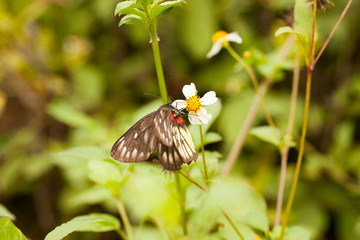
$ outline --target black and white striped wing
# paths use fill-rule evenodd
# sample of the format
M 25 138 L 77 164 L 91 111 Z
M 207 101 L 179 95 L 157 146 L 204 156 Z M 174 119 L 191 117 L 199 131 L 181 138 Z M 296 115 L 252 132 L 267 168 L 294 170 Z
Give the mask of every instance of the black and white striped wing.
M 158 153 L 158 158 L 161 164 L 164 168 L 164 169 L 172 171 L 179 170 L 181 169 L 181 165 L 184 163 L 175 146 L 173 146 L 169 147 L 163 144 L 159 144 Z
M 171 108 L 167 105 L 163 105 L 158 109 L 154 118 L 154 131 L 158 138 L 161 142 L 162 143 L 169 147 L 173 145 L 173 139 L 171 125 Z
M 180 123 L 179 122 L 181 121 L 177 121 L 172 123 L 172 128 L 171 126 L 173 137 L 174 145 L 178 151 L 183 161 L 184 162 L 189 164 L 192 161 L 196 161 L 198 156 L 196 149 L 189 131 L 184 122 Z
M 116 141 L 111 150 L 111 156 L 115 159 L 121 162 L 137 162 L 144 161 L 148 159 L 151 153 L 157 152 L 159 144 L 159 140 L 154 133 L 154 129 L 153 124 L 157 111 L 155 111 L 147 115 L 134 124 L 125 134 Z

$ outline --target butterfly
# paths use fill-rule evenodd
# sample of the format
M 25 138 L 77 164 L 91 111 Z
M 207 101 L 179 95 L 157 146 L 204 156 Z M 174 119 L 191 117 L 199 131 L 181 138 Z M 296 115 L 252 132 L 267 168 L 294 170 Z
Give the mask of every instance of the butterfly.
M 193 161 L 197 160 L 198 155 L 189 131 L 184 121 L 181 116 L 181 110 L 175 108 L 170 102 L 164 105 L 163 105 L 157 110 L 145 116 L 137 122 L 115 142 L 111 150 L 111 157 L 119 161 L 127 163 L 130 162 L 138 162 L 147 160 L 152 153 L 157 153 L 157 157 L 164 169 L 172 171 L 181 169 L 182 164 L 185 163 L 189 164 Z

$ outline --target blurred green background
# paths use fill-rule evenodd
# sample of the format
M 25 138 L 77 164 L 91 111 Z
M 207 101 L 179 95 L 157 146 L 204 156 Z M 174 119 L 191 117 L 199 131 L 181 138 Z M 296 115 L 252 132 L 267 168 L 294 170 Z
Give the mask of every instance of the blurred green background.
M 98 146 L 108 153 L 113 143 L 135 121 L 159 103 L 157 98 L 143 93 L 159 95 L 149 36 L 142 24 L 118 27 L 119 18 L 112 15 L 119 0 L 1 0 L 0 6 L 0 202 L 16 216 L 15 224 L 30 239 L 41 239 L 55 227 L 77 215 L 95 212 L 110 212 L 116 215 L 106 203 L 107 195 L 90 183 L 83 173 L 87 171 L 83 161 L 59 160 L 56 153 L 77 146 Z M 303 168 L 290 223 L 306 227 L 312 233 L 312 239 L 341 240 L 360 239 L 360 30 L 359 2 L 355 1 L 317 65 L 314 73 L 308 133 Z M 267 64 L 284 43 L 284 37 L 274 38 L 274 32 L 291 21 L 292 0 L 188 0 L 186 5 L 174 9 L 171 14 L 159 20 L 158 32 L 165 76 L 169 95 L 174 99 L 183 98 L 181 90 L 184 84 L 195 83 L 201 95 L 213 89 L 222 101 L 223 110 L 211 128 L 223 137 L 223 141 L 206 146 L 211 150 L 218 150 L 222 155 L 220 165 L 226 158 L 241 127 L 255 93 L 247 75 L 225 51 L 210 60 L 205 57 L 211 46 L 211 36 L 216 30 L 236 31 L 243 37 L 243 44 L 234 46 L 239 53 L 247 50 L 257 56 L 257 64 Z M 280 158 L 277 148 L 248 135 L 244 149 L 230 177 L 246 182 L 265 198 L 270 224 L 274 219 L 279 172 Z M 266 95 L 266 102 L 278 128 L 285 134 L 289 110 L 292 73 L 290 69 L 281 72 Z M 318 13 L 318 46 L 322 45 L 345 6 L 346 0 L 334 1 L 335 6 Z M 302 70 L 298 105 L 293 138 L 297 139 L 301 128 L 305 72 Z M 290 152 L 287 196 L 297 152 L 295 147 Z M 99 235 L 82 235 L 82 239 L 118 239 L 114 233 Z M 253 125 L 267 125 L 261 109 Z

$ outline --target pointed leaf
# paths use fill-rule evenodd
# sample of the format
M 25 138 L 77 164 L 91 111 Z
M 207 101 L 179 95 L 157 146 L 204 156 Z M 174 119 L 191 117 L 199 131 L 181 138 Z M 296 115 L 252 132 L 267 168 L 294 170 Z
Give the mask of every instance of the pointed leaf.
M 114 15 L 120 15 L 125 14 L 124 11 L 127 10 L 131 9 L 135 6 L 135 2 L 130 0 L 131 1 L 125 1 L 118 3 L 115 9 L 115 11 Z
M 310 233 L 305 228 L 298 226 L 292 226 L 294 227 L 289 227 L 285 229 L 285 234 L 283 239 L 286 240 L 310 240 Z M 276 226 L 270 234 L 272 238 L 277 238 L 280 236 L 281 230 L 281 226 Z
M 259 126 L 261 127 L 256 127 L 251 129 L 249 133 L 255 136 L 264 141 L 272 144 L 276 146 L 279 146 L 280 141 L 279 141 L 280 131 L 277 129 L 275 129 L 275 133 L 271 126 Z M 276 133 L 277 135 L 277 136 L 275 135 Z
M 5 218 L 0 218 L 0 239 L 18 240 L 25 240 L 27 239 L 19 229 L 14 225 L 9 217 L 3 217 Z
M 58 120 L 70 126 L 80 128 L 84 128 L 88 129 L 93 127 L 96 126 L 96 123 L 92 118 L 81 111 L 77 109 L 69 102 L 61 100 L 56 100 L 48 105 L 48 109 L 47 110 L 49 114 Z
M 0 217 L 8 217 L 12 220 L 15 220 L 16 219 L 15 215 L 12 214 L 4 205 L 0 204 Z
M 143 19 L 139 16 L 134 14 L 129 14 L 125 16 L 120 20 L 118 27 L 122 26 L 124 24 L 130 25 L 135 23 L 137 21 Z
M 175 0 L 173 1 L 169 1 L 163 2 L 158 5 L 153 7 L 151 10 L 151 17 L 155 19 L 161 16 L 163 16 L 167 14 L 171 11 L 173 7 L 178 6 L 184 3 L 187 3 L 183 0 Z
M 68 222 L 64 223 L 57 227 L 46 236 L 44 240 L 60 240 L 62 239 L 71 233 L 77 231 L 84 231 L 99 232 L 115 230 L 120 228 L 120 222 L 114 217 L 110 215 L 106 214 L 90 214 L 76 217 Z
M 104 220 L 102 221 L 94 222 L 83 226 L 78 229 L 77 231 L 82 231 L 82 232 L 86 231 L 89 232 L 102 232 L 111 231 L 115 230 L 120 229 L 120 221 L 115 217 L 109 214 L 99 213 L 93 213 L 88 215 L 86 215 L 96 218 Z
M 291 33 L 298 34 L 294 29 L 288 26 L 284 26 L 286 27 L 280 27 L 275 33 L 275 37 L 276 37 L 282 34 L 287 33 Z

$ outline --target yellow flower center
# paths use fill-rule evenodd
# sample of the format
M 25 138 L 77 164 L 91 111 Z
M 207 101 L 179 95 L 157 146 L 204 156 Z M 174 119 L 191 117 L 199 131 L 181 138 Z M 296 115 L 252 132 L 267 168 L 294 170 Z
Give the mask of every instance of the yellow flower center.
M 227 34 L 229 34 L 225 31 L 224 30 L 220 30 L 220 31 L 215 32 L 212 37 L 212 42 L 214 43 L 216 42 L 220 39 L 226 37 Z
M 203 105 L 202 106 L 202 101 L 200 101 L 200 97 L 196 95 L 190 97 L 185 100 L 185 106 L 186 110 L 190 113 L 198 113 L 198 112 Z

